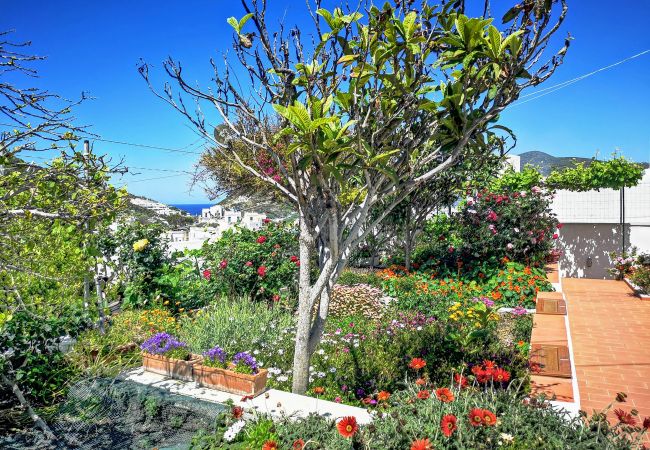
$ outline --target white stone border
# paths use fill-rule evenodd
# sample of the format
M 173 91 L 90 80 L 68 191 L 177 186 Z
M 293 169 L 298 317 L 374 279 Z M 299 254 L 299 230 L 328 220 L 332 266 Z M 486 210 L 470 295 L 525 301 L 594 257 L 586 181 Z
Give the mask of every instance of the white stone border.
M 359 424 L 369 424 L 373 418 L 367 410 L 360 408 L 307 396 L 300 395 L 274 389 L 270 389 L 251 400 L 242 402 L 242 396 L 200 386 L 195 382 L 189 382 L 173 379 L 146 371 L 141 366 L 126 373 L 126 380 L 149 386 L 166 390 L 173 394 L 182 395 L 209 402 L 224 404 L 228 399 L 250 412 L 255 411 L 268 414 L 275 418 L 288 417 L 305 417 L 312 413 L 333 419 L 348 416 L 354 416 Z

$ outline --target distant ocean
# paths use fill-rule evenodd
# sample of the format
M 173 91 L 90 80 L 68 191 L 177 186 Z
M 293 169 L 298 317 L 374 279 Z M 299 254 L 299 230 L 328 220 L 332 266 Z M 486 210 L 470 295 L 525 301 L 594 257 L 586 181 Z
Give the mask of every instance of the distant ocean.
M 209 208 L 213 204 L 173 204 L 169 205 L 187 212 L 194 216 L 199 216 L 203 208 Z

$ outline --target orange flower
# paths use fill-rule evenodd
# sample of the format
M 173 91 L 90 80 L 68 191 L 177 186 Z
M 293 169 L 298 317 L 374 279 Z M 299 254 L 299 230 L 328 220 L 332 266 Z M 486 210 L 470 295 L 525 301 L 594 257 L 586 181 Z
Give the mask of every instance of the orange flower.
M 314 394 L 319 395 L 323 394 L 325 392 L 325 388 L 320 386 L 316 386 L 318 387 L 314 387 L 313 390 Z
M 426 384 L 426 381 L 422 378 L 418 378 L 417 380 L 416 378 L 415 384 L 419 386 L 422 386 Z
M 386 401 L 390 398 L 391 394 L 389 392 L 385 391 L 380 391 L 377 395 L 377 400 L 382 401 Z
M 524 272 L 526 275 L 530 275 L 532 273 L 531 268 L 527 266 L 527 267 L 524 268 Z
M 440 425 L 442 433 L 447 437 L 450 437 L 457 428 L 457 420 L 456 416 L 452 414 L 450 414 L 443 416 Z
M 455 398 L 453 393 L 450 389 L 446 388 L 440 388 L 436 390 L 436 397 L 441 401 L 445 403 L 448 403 L 454 401 L 454 397 Z
M 348 416 L 341 419 L 337 424 L 337 429 L 340 435 L 346 438 L 350 438 L 358 431 L 358 427 L 357 422 L 355 417 L 351 416 Z
M 305 443 L 303 439 L 297 439 L 293 442 L 292 447 L 292 449 L 295 450 L 303 450 L 305 446 Z
M 433 448 L 428 438 L 424 439 L 420 439 L 413 441 L 411 445 L 410 450 L 433 450 Z
M 475 427 L 481 426 L 483 423 L 483 410 L 479 408 L 475 408 L 471 409 L 468 415 L 469 420 L 471 425 Z
M 497 419 L 496 415 L 492 412 L 488 410 L 484 409 L 483 411 L 482 409 L 482 421 L 484 425 L 489 426 L 495 426 L 496 424 Z
M 510 373 L 502 368 L 497 368 L 499 369 L 494 370 L 492 374 L 493 380 L 497 382 L 508 382 L 510 379 Z
M 495 300 L 499 300 L 502 296 L 502 294 L 498 291 L 493 291 L 491 294 L 492 298 Z
M 276 442 L 271 440 L 268 440 L 263 444 L 262 449 L 263 450 L 278 450 L 278 446 Z
M 430 392 L 427 390 L 422 390 L 418 392 L 417 397 L 422 400 L 425 400 L 429 398 L 430 396 Z
M 423 368 L 426 366 L 426 362 L 424 359 L 418 358 L 414 358 L 410 361 L 409 366 L 411 369 L 418 370 Z

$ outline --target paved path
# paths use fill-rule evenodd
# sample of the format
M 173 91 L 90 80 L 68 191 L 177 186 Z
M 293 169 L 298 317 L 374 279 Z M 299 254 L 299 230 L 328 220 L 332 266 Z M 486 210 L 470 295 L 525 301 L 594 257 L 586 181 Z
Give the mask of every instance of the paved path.
M 614 399 L 618 391 L 628 393 L 627 402 L 614 406 L 628 411 L 634 408 L 638 409 L 641 420 L 650 414 L 650 302 L 641 300 L 633 295 L 629 287 L 623 281 L 563 278 L 562 284 L 569 311 L 569 321 L 580 399 L 580 408 L 591 415 L 594 409 L 600 410 L 608 406 Z

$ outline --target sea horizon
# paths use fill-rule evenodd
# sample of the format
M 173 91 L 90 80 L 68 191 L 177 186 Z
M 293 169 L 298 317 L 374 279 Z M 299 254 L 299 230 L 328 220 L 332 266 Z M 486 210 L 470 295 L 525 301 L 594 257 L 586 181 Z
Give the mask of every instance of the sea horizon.
M 187 212 L 193 216 L 200 216 L 202 209 L 207 208 L 214 205 L 210 203 L 202 203 L 198 204 L 171 204 L 169 205 Z

